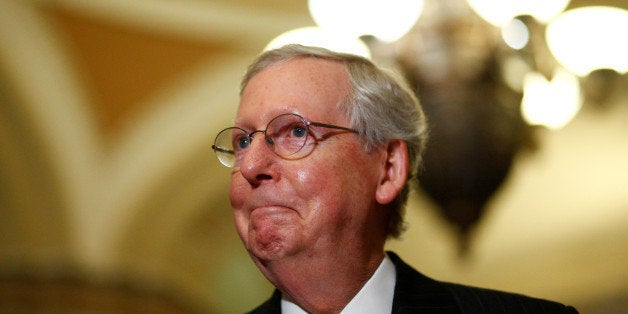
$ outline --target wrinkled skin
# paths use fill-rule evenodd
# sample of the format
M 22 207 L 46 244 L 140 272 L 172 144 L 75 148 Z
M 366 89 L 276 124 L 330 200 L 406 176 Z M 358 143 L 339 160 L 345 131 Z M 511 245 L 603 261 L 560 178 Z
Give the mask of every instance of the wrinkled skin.
M 310 153 L 303 158 L 292 160 L 277 156 L 258 133 L 238 167 L 234 168 L 231 177 L 230 197 L 237 231 L 251 257 L 266 277 L 288 297 L 313 312 L 332 312 L 341 310 L 372 274 L 382 260 L 385 237 L 385 206 L 398 194 L 402 184 L 393 183 L 392 177 L 401 176 L 404 181 L 407 169 L 396 169 L 391 157 L 405 157 L 398 152 L 406 147 L 400 144 L 378 147 L 367 153 L 357 134 L 318 127 L 310 127 L 315 136 L 321 138 Z M 335 62 L 309 58 L 300 58 L 274 65 L 255 75 L 249 82 L 243 92 L 235 124 L 248 131 L 263 130 L 271 119 L 282 113 L 296 113 L 311 121 L 350 127 L 348 120 L 337 106 L 349 92 L 350 88 L 344 66 Z M 331 291 L 335 296 L 326 295 Z

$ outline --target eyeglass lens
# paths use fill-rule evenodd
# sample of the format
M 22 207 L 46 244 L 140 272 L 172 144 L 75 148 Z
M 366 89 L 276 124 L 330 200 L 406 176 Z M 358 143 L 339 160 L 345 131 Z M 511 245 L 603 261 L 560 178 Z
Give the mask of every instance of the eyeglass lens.
M 265 131 L 256 131 L 248 133 L 242 129 L 235 127 L 229 128 L 222 131 L 217 136 L 213 147 L 220 161 L 226 166 L 232 167 L 242 158 L 253 139 L 259 133 L 264 133 L 267 143 L 272 150 L 278 155 L 285 158 L 298 158 L 297 154 L 307 144 L 308 138 L 308 127 L 304 119 L 297 115 L 291 114 L 284 114 L 276 117 L 268 123 Z

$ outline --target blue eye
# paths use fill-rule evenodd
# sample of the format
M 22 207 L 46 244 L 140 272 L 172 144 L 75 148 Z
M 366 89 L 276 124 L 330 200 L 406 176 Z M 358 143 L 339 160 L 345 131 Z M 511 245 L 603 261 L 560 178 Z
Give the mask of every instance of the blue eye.
M 291 132 L 294 137 L 301 138 L 307 136 L 307 132 L 306 128 L 301 126 L 296 126 L 298 127 L 294 127 Z
M 247 136 L 243 136 L 238 138 L 234 141 L 235 143 L 234 147 L 235 149 L 236 150 L 242 150 L 247 148 L 250 144 L 250 138 Z

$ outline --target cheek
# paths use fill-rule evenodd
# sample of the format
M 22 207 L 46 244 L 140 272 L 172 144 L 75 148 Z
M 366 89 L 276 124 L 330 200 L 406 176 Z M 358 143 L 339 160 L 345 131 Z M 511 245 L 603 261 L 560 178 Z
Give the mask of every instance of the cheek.
M 303 170 L 297 170 L 296 175 L 296 180 L 304 184 L 307 183 L 308 180 L 310 176 L 308 172 Z
M 244 207 L 245 201 L 249 194 L 248 190 L 246 188 L 243 184 L 238 184 L 238 180 L 234 179 L 233 178 L 230 187 L 230 193 L 229 193 L 233 216 L 236 229 L 240 237 L 244 240 L 244 236 L 248 231 L 248 218 L 245 212 Z
M 337 208 L 346 206 L 346 201 L 352 196 L 355 182 L 348 178 L 347 171 L 351 171 L 343 167 L 333 167 L 338 162 L 323 162 L 316 164 L 323 165 L 312 167 L 302 168 L 295 171 L 293 177 L 294 181 L 292 185 L 295 188 L 298 198 L 307 203 L 308 207 L 316 211 L 323 208 Z M 329 212 L 325 215 L 332 215 L 333 213 Z
M 321 196 L 325 189 L 325 187 L 331 184 L 332 178 L 331 173 L 325 171 L 329 169 L 326 169 L 319 167 L 310 167 L 306 169 L 300 168 L 294 172 L 292 187 L 296 188 L 300 198 L 311 199 L 316 199 Z
M 242 207 L 247 198 L 250 194 L 250 188 L 248 188 L 246 183 L 244 179 L 240 176 L 233 175 L 231 179 L 230 185 L 229 194 L 231 205 L 234 210 L 239 209 Z
M 321 219 L 327 221 L 330 217 L 335 215 L 336 210 L 332 210 L 340 206 L 339 201 L 341 198 L 341 192 L 334 179 L 334 177 L 327 167 L 308 167 L 308 169 L 302 168 L 294 172 L 292 179 L 293 181 L 291 185 L 294 189 L 295 195 L 291 195 L 296 198 L 301 205 L 301 214 L 311 227 L 324 222 L 315 222 Z

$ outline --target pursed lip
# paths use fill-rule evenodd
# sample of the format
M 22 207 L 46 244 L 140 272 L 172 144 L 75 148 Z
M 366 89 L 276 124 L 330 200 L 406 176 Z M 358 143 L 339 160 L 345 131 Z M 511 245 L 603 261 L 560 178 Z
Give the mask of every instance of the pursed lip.
M 256 206 L 251 209 L 250 212 L 251 215 L 272 215 L 281 214 L 290 211 L 295 211 L 291 208 L 286 206 L 280 205 L 259 205 L 261 206 Z
M 248 192 L 246 198 L 237 197 L 235 205 L 232 198 L 232 207 L 241 213 L 239 214 L 247 215 L 260 214 L 264 213 L 269 214 L 277 214 L 290 212 L 297 213 L 297 215 L 302 216 L 301 210 L 299 204 L 301 203 L 298 197 L 294 197 L 294 193 L 289 193 L 284 190 L 276 188 L 271 189 L 265 188 L 249 191 Z M 284 198 L 285 194 L 290 196 Z

